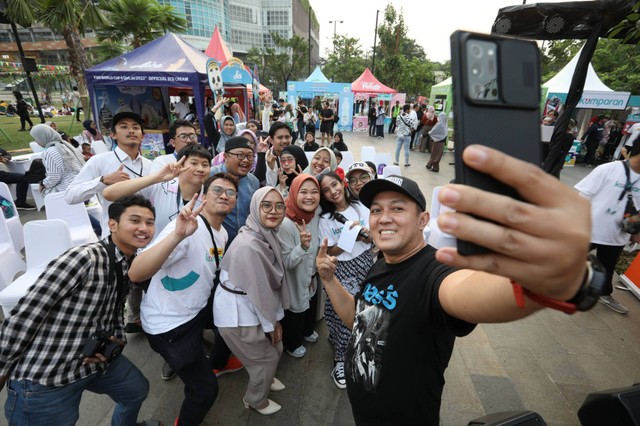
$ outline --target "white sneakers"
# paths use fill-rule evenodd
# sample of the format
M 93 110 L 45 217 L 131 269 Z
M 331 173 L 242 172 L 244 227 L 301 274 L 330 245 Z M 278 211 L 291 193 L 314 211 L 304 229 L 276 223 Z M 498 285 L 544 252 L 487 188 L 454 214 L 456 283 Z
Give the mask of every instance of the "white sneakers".
M 277 403 L 269 399 L 267 399 L 267 406 L 261 409 L 258 409 L 249 405 L 243 398 L 243 401 L 245 408 L 249 409 L 250 408 L 254 409 L 254 410 L 263 415 L 270 415 L 275 413 L 281 410 L 282 406 Z
M 300 358 L 304 356 L 306 353 L 306 349 L 305 347 L 301 345 L 293 351 L 286 350 L 287 353 L 292 356 L 296 358 Z
M 319 336 L 317 332 L 315 330 L 311 335 L 303 337 L 305 341 L 312 343 L 314 343 L 318 341 Z

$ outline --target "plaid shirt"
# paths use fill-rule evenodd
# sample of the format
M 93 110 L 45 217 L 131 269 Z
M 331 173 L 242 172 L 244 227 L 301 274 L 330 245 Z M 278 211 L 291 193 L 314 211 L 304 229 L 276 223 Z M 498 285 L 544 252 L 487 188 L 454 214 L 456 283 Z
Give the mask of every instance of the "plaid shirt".
M 115 277 L 109 284 L 109 257 L 106 249 L 100 242 L 72 248 L 53 260 L 11 312 L 11 316 L 4 321 L 0 337 L 0 375 L 9 375 L 12 380 L 27 379 L 46 386 L 61 386 L 74 382 L 106 367 L 104 363 L 82 365 L 83 357 L 80 352 L 91 335 L 101 329 L 110 332 L 118 339 L 125 340 L 123 313 L 123 305 L 117 306 L 117 286 Z M 116 246 L 116 262 L 121 263 L 125 280 L 125 288 L 129 288 L 126 273 L 128 269 L 127 259 Z

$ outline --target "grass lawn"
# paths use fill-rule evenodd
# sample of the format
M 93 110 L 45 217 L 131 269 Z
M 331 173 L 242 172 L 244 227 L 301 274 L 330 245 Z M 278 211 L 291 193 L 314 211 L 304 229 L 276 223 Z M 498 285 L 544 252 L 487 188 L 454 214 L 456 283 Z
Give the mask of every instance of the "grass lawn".
M 8 151 L 12 151 L 24 149 L 29 149 L 29 142 L 34 141 L 28 131 L 22 132 L 18 131 L 20 128 L 20 120 L 18 116 L 10 117 L 0 116 L 0 147 Z M 75 121 L 75 116 L 57 116 L 53 118 L 46 118 L 46 121 L 54 121 L 58 126 L 58 130 L 67 133 L 71 138 L 81 133 L 83 129 L 82 124 Z M 40 118 L 32 115 L 31 119 L 34 124 L 40 124 Z M 28 128 L 28 124 L 25 126 Z

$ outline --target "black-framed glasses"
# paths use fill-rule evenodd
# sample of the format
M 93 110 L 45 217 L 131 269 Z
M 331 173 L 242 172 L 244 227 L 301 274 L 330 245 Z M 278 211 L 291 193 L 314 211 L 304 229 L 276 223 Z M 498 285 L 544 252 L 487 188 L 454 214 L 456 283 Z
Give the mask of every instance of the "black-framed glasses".
M 225 189 L 220 186 L 211 186 L 209 190 L 213 192 L 215 194 L 219 196 L 223 193 L 228 197 L 235 197 L 237 196 L 237 192 L 235 190 L 231 189 Z
M 275 208 L 276 212 L 279 213 L 285 212 L 284 211 L 286 207 L 285 203 L 278 202 L 278 203 L 265 202 L 261 202 L 260 204 L 261 210 L 265 213 L 269 213 Z
M 371 179 L 371 177 L 369 173 L 363 172 L 365 173 L 363 173 L 356 177 L 355 176 L 348 178 L 348 183 L 351 185 L 356 185 L 358 182 L 365 183 L 369 182 Z
M 243 161 L 243 160 L 247 159 L 252 162 L 255 157 L 254 154 L 234 153 L 229 152 L 226 154 L 235 156 L 239 161 Z
M 198 137 L 197 134 L 193 133 L 182 133 L 178 135 L 176 135 L 176 138 L 180 139 L 181 141 L 185 141 L 190 140 L 196 142 Z

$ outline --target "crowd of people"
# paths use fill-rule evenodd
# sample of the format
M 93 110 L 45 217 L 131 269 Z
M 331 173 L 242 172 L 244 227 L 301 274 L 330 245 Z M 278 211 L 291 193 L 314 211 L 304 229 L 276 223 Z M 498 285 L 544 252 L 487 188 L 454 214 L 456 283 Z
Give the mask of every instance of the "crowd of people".
M 333 133 L 335 111 L 326 103 L 319 113 L 321 144 L 315 142 L 312 107 L 283 105 L 282 113 L 269 102 L 262 122 L 246 119 L 241 109 L 231 107 L 218 121 L 212 118 L 228 101 L 208 102 L 210 149 L 198 144 L 196 128 L 188 118 L 188 107 L 174 106 L 179 117 L 169 126 L 169 143 L 175 151 L 151 161 L 139 155 L 144 131 L 142 118 L 131 111 L 115 114 L 109 134 L 116 144 L 112 151 L 85 158 L 48 125 L 35 125 L 31 133 L 46 152 L 44 190 L 64 192 L 67 203 L 79 203 L 97 195 L 103 209 L 101 242 L 73 248 L 55 259 L 4 321 L 0 337 L 0 385 L 9 389 L 5 412 L 10 424 L 20 424 L 25 416 L 50 424 L 72 424 L 77 421 L 80 397 L 85 390 L 108 395 L 116 402 L 112 424 L 136 424 L 139 409 L 150 391 L 148 380 L 126 356 L 104 348 L 125 347 L 127 333 L 145 333 L 151 348 L 165 359 L 161 374 L 166 381 L 178 376 L 185 384 L 184 398 L 175 425 L 200 425 L 222 391 L 216 377 L 244 368 L 250 376 L 242 403 L 264 416 L 282 409 L 270 396 L 287 388 L 276 376 L 282 354 L 301 359 L 318 339 L 318 309 L 322 307 L 333 350 L 333 365 L 328 374 L 339 389 L 347 389 L 356 424 L 438 424 L 444 375 L 456 338 L 471 333 L 476 323 L 514 321 L 560 301 L 584 311 L 593 305 L 591 286 L 599 268 L 586 262 L 589 243 L 608 244 L 590 237 L 589 203 L 581 195 L 535 167 L 485 147 L 469 147 L 462 156 L 467 165 L 516 188 L 526 203 L 460 185 L 447 185 L 439 194 L 440 203 L 456 210 L 436 218 L 443 232 L 488 247 L 488 253 L 464 258 L 453 247 L 435 249 L 424 242 L 423 231 L 429 219 L 425 198 L 415 181 L 401 176 L 376 177 L 376 164 L 356 162 L 343 171 L 338 162 L 347 147 L 341 133 Z M 436 173 L 448 133 L 446 116 L 420 106 L 405 106 L 396 115 L 392 129 L 397 135 L 396 164 L 403 147 L 407 166 L 412 145 L 432 151 L 427 169 Z M 102 350 L 87 349 L 87 342 L 103 339 Z M 86 123 L 87 138 L 97 138 L 95 126 Z M 215 337 L 212 347 L 202 336 L 209 328 Z M 385 120 L 376 112 L 376 132 Z M 516 287 L 526 289 L 520 299 Z M 314 151 L 310 161 L 303 152 Z

